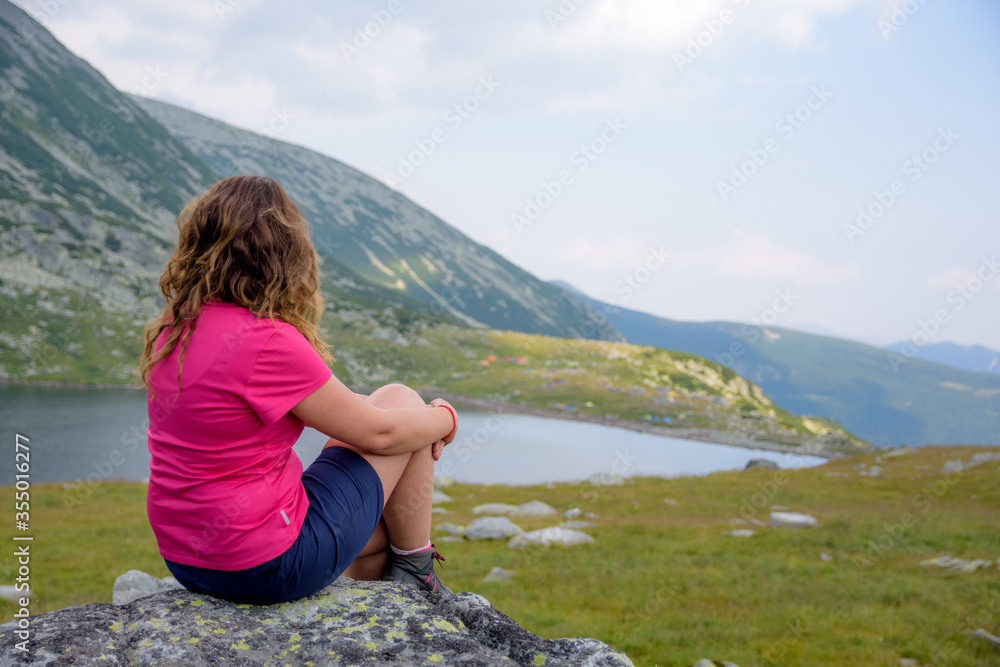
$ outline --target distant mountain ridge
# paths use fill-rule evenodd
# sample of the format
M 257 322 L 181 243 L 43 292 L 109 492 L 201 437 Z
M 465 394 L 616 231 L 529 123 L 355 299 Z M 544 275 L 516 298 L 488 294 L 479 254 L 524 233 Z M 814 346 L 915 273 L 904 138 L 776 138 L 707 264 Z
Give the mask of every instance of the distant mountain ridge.
M 855 342 L 776 327 L 728 322 L 681 322 L 606 304 L 586 296 L 565 283 L 555 283 L 585 299 L 631 342 L 695 354 L 726 365 L 763 389 L 777 404 L 797 414 L 815 414 L 834 419 L 852 432 L 878 446 L 941 444 L 1000 444 L 1000 376 L 957 369 L 912 357 L 894 373 L 888 350 Z
M 915 358 L 944 364 L 958 369 L 996 374 L 1000 374 L 1000 352 L 980 345 L 964 346 L 945 341 L 924 346 L 916 346 L 910 343 L 902 342 L 887 346 L 886 349 L 896 353 L 907 359 Z

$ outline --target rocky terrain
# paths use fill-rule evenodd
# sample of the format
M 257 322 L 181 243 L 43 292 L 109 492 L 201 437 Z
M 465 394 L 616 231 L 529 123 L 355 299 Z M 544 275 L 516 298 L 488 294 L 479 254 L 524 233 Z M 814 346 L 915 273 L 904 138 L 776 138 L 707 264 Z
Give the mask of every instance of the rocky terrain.
M 301 664 L 332 665 L 444 665 L 467 666 L 522 665 L 624 667 L 633 663 L 623 654 L 594 639 L 541 639 L 493 608 L 483 596 L 472 593 L 426 599 L 414 586 L 392 582 L 364 582 L 341 578 L 319 593 L 293 602 L 264 606 L 233 603 L 183 590 L 165 591 L 121 605 L 96 604 L 74 607 L 32 618 L 28 653 L 18 650 L 17 620 L 0 626 L 0 664 L 148 665 L 158 667 L 228 664 L 248 665 Z

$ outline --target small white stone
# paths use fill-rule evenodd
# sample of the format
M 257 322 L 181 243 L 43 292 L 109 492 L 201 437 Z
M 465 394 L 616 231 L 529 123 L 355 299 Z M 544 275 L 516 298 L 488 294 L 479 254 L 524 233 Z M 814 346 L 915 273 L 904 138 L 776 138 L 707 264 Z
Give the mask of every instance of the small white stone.
M 17 603 L 20 598 L 29 597 L 31 594 L 30 589 L 25 591 L 20 591 L 14 586 L 2 585 L 4 586 L 0 586 L 0 599 L 2 599 Z
M 558 512 L 548 504 L 537 500 L 533 500 L 529 502 L 519 505 L 507 514 L 511 517 L 542 517 L 555 516 Z
M 453 536 L 460 536 L 464 534 L 465 528 L 464 526 L 452 523 L 441 523 L 434 527 L 435 531 L 447 534 Z
M 732 531 L 726 533 L 727 535 L 739 537 L 751 537 L 756 534 L 756 531 L 748 529 L 740 529 Z
M 517 506 L 503 503 L 489 503 L 476 506 L 470 511 L 474 515 L 493 515 L 495 516 L 508 514 L 517 508 Z
M 770 517 L 770 526 L 777 528 L 790 528 L 813 527 L 818 525 L 818 521 L 815 517 L 806 514 L 791 512 L 771 512 Z
M 607 472 L 601 472 L 590 476 L 586 481 L 592 485 L 605 486 L 620 486 L 625 484 L 625 481 L 623 477 L 615 473 Z
M 509 580 L 515 576 L 516 572 L 511 570 L 505 570 L 499 567 L 493 567 L 483 580 L 486 582 Z
M 167 590 L 184 588 L 172 577 L 167 577 L 163 579 L 158 579 L 144 572 L 136 570 L 131 570 L 116 578 L 113 588 L 113 604 L 118 605 L 127 604 L 137 599 Z
M 990 643 L 996 648 L 1000 648 L 1000 639 L 996 636 L 984 629 L 981 628 L 974 631 L 974 636 L 978 638 L 982 639 Z
M 560 545 L 569 546 L 596 542 L 593 537 L 583 532 L 556 527 L 550 527 L 511 537 L 507 547 L 513 549 L 520 549 L 534 545 L 543 546 Z

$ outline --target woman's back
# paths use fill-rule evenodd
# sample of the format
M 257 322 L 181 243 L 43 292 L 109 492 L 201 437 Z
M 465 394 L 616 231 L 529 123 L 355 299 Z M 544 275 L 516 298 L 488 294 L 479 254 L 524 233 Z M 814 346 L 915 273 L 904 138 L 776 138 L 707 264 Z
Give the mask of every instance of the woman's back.
M 270 554 L 278 555 L 293 542 L 308 506 L 301 484 L 302 465 L 292 448 L 305 426 L 289 409 L 331 378 L 331 372 L 307 340 L 293 327 L 277 320 L 261 319 L 234 303 L 208 302 L 203 307 L 185 351 L 180 394 L 177 381 L 179 347 L 151 370 L 149 396 L 151 471 L 147 502 L 150 520 L 164 556 L 182 564 L 237 570 Z M 158 347 L 170 331 L 164 329 Z

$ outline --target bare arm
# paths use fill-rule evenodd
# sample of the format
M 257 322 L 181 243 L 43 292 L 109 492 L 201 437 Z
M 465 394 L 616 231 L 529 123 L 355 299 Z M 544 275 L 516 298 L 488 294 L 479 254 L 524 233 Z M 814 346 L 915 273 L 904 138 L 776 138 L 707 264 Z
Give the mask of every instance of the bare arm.
M 335 377 L 331 377 L 325 384 L 292 408 L 292 412 L 307 425 L 335 439 L 379 455 L 391 455 L 415 451 L 442 440 L 452 431 L 454 423 L 451 411 L 446 409 L 421 407 L 407 408 L 379 408 L 353 392 Z M 453 434 L 442 443 L 447 445 L 454 438 Z M 435 399 L 433 406 L 444 402 L 440 399 Z

